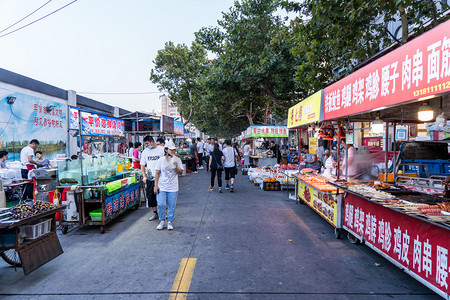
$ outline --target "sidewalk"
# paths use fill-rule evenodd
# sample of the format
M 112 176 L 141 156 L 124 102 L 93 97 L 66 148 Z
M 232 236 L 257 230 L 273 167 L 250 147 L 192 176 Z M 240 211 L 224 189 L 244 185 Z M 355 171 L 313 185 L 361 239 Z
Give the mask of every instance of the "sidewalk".
M 150 209 L 142 207 L 125 215 L 107 227 L 105 235 L 100 234 L 97 227 L 75 227 L 66 235 L 58 234 L 65 253 L 27 276 L 20 269 L 16 272 L 0 259 L 0 298 L 13 299 L 169 299 L 178 273 L 179 285 L 175 284 L 176 289 L 189 291 L 187 299 L 424 299 L 441 299 L 431 291 L 407 275 L 367 247 L 352 244 L 345 239 L 335 240 L 333 228 L 307 206 L 288 199 L 286 192 L 266 192 L 251 184 L 245 175 L 238 174 L 234 193 L 225 190 L 222 194 L 207 191 L 209 184 L 209 174 L 200 169 L 198 174 L 190 174 L 180 178 L 180 190 L 176 211 L 173 231 L 156 231 L 157 221 L 149 222 Z M 185 294 L 178 294 L 178 299 L 184 299 Z M 186 264 L 178 271 L 182 262 Z

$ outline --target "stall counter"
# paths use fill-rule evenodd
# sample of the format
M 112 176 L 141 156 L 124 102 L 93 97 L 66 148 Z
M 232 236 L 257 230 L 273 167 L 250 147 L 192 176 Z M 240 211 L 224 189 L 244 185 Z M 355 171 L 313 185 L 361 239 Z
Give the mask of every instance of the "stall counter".
M 364 195 L 337 184 L 329 183 L 345 192 L 343 216 L 343 228 L 359 240 L 400 268 L 408 274 L 444 298 L 450 299 L 448 286 L 450 282 L 448 252 L 450 248 L 450 215 L 438 216 L 443 220 L 448 218 L 448 222 L 436 222 L 432 221 L 434 217 L 423 216 L 405 211 L 387 203 L 384 206 L 382 201 L 376 201 Z
M 297 173 L 295 177 L 298 182 L 298 198 L 309 206 L 336 229 L 335 234 L 338 239 L 340 235 L 339 229 L 342 228 L 342 195 L 337 195 L 337 188 L 331 186 L 326 183 L 326 179 L 319 175 L 302 175 Z

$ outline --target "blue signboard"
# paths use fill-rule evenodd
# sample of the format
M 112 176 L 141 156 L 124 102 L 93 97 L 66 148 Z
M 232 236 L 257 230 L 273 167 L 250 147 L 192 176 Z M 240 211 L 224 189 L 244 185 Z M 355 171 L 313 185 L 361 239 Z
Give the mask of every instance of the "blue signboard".
M 125 124 L 124 120 L 110 117 L 91 112 L 84 111 L 80 111 L 81 131 L 81 135 L 90 136 L 124 136 L 124 132 Z

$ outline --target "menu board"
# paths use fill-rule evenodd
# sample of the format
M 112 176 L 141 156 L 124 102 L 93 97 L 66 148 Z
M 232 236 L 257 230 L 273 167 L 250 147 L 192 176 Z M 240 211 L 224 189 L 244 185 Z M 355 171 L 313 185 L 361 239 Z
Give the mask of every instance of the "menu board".
M 165 115 L 162 115 L 161 118 L 161 132 L 170 133 L 175 133 L 174 126 L 174 118 L 169 117 Z

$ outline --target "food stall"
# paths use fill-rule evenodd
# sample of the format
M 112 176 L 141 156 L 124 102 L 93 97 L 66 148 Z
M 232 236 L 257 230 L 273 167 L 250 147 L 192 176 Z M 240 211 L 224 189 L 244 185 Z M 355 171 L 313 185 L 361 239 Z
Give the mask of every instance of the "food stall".
M 100 226 L 100 232 L 104 233 L 107 224 L 132 207 L 137 209 L 140 204 L 140 170 L 133 170 L 127 157 L 111 153 L 100 153 L 96 155 L 84 155 L 76 160 L 66 160 L 58 163 L 58 186 L 52 197 L 57 201 L 64 204 L 68 207 L 60 218 L 60 222 L 63 227 L 63 233 L 67 233 L 68 225 L 89 225 Z M 82 138 L 108 137 L 109 138 L 120 137 L 124 136 L 124 121 L 80 110 L 80 130 Z
M 186 142 L 195 138 L 195 133 L 186 132 L 185 131 L 183 135 L 178 135 L 175 137 L 179 142 L 180 147 L 177 147 L 176 156 L 179 157 L 183 164 L 184 166 L 185 164 L 184 172 L 191 172 L 192 168 L 193 168 L 192 163 L 192 155 L 189 146 L 183 147 L 183 143 L 189 144 Z
M 51 204 L 47 202 L 39 201 L 32 201 L 34 202 L 21 204 L 13 207 L 0 209 L 0 257 L 9 264 L 15 267 L 22 267 L 24 274 L 27 275 L 41 266 L 63 253 L 63 251 L 56 233 L 56 226 L 55 217 L 56 213 L 64 210 L 65 206 Z
M 62 162 L 58 164 L 58 178 L 59 180 L 58 191 L 62 196 L 62 203 L 67 205 L 68 209 L 64 212 L 61 224 L 63 227 L 63 233 L 66 233 L 69 225 L 91 225 L 100 226 L 101 233 L 105 233 L 105 225 L 129 209 L 133 207 L 137 209 L 140 203 L 140 171 L 131 169 L 131 164 L 126 160 L 114 154 L 105 153 L 103 156 Z
M 294 174 L 290 174 L 297 180 L 294 199 L 311 207 L 317 213 L 335 228 L 335 232 L 336 238 L 340 238 L 342 225 L 342 204 L 342 197 L 337 194 L 337 189 L 327 184 L 328 179 L 322 176 L 317 174 L 310 169 L 299 169 L 304 165 L 300 163 L 298 171 Z M 308 126 L 312 123 L 323 121 L 323 94 L 320 90 L 289 109 L 287 127 L 291 130 L 296 130 L 299 137 L 299 144 L 302 139 L 302 131 L 306 131 L 309 144 L 309 153 L 315 153 L 317 148 L 317 139 L 314 135 L 314 131 L 308 130 Z M 301 143 L 298 148 L 301 149 Z
M 410 138 L 410 129 L 424 122 L 434 123 L 437 115 L 443 115 L 446 120 L 450 117 L 450 64 L 449 58 L 450 45 L 446 36 L 450 29 L 449 20 L 356 71 L 325 89 L 324 120 L 335 120 L 347 123 L 372 120 L 371 128 L 375 131 L 378 126 L 384 134 L 381 146 L 385 153 L 385 166 L 380 177 L 381 181 L 359 181 L 349 176 L 346 181 L 336 180 L 328 183 L 343 192 L 343 228 L 348 231 L 349 240 L 356 243 L 362 242 L 387 259 L 411 276 L 444 298 L 450 299 L 449 286 L 449 266 L 448 253 L 450 245 L 450 226 L 449 199 L 444 196 L 443 176 L 449 175 L 445 170 L 441 170 L 438 176 L 427 174 L 425 164 L 407 168 L 397 166 L 399 145 Z M 445 144 L 448 163 L 448 141 L 444 140 L 445 133 L 437 135 L 433 132 L 428 138 Z M 422 147 L 419 151 L 431 151 L 426 148 Z M 444 133 L 448 125 L 444 121 Z M 393 153 L 390 159 L 389 152 Z
M 257 167 L 276 166 L 277 162 L 276 154 L 270 155 L 266 153 L 267 149 L 260 147 L 256 147 L 255 140 L 265 138 L 272 140 L 278 138 L 288 138 L 288 131 L 286 126 L 250 126 L 247 130 L 243 132 L 244 140 L 249 140 L 253 143 L 252 147 L 251 145 L 252 151 L 250 155 L 250 164 Z

